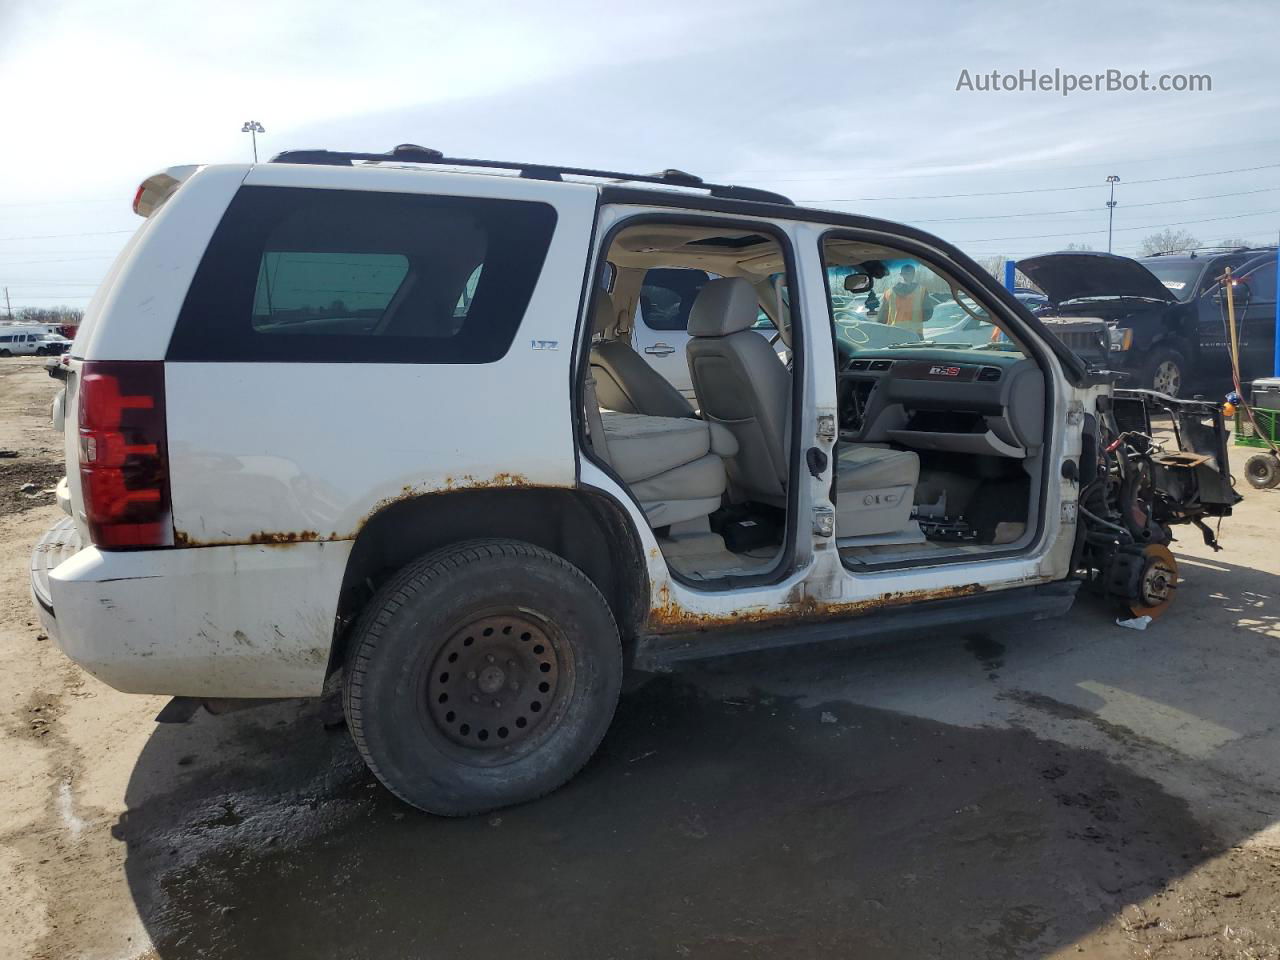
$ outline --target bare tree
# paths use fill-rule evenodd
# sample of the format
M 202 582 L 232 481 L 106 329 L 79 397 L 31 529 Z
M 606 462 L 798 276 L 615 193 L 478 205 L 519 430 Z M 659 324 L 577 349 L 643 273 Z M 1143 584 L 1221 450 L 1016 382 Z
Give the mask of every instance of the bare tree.
M 1089 244 L 1081 242 L 1071 242 L 1066 245 L 1065 250 L 1068 251 L 1077 251 L 1086 252 L 1093 251 L 1094 248 Z
M 83 309 L 76 307 L 62 305 L 51 307 L 26 307 L 15 311 L 16 319 L 26 322 L 77 326 L 83 318 Z
M 1219 241 L 1217 245 L 1225 248 L 1232 249 L 1244 247 L 1249 248 L 1260 246 L 1256 242 L 1236 237 L 1237 238 L 1225 238 Z
M 1140 251 L 1140 256 L 1149 256 L 1162 253 L 1170 253 L 1190 250 L 1198 246 L 1199 242 L 1193 235 L 1184 230 L 1175 230 L 1167 228 L 1162 231 L 1149 235 L 1142 240 Z
M 1003 282 L 1004 274 L 1004 265 L 1008 258 L 1003 256 L 988 256 L 979 258 L 976 261 L 979 265 L 996 279 Z
M 1005 279 L 1005 265 L 1011 257 L 1005 256 L 988 256 L 975 258 L 978 264 L 1002 285 Z M 1028 277 L 1020 271 L 1015 270 L 1015 277 L 1014 282 L 1016 287 L 1030 287 L 1034 286 Z

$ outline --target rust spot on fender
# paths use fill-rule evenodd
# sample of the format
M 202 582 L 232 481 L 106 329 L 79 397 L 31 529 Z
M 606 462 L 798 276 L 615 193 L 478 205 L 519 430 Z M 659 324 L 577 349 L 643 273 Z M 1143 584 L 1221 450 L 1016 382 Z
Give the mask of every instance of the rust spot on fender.
M 445 490 L 505 488 L 509 487 L 526 488 L 533 486 L 525 475 L 517 473 L 501 472 L 488 479 L 477 479 L 470 475 L 465 475 L 457 480 L 446 478 Z
M 207 540 L 203 541 L 183 531 L 174 530 L 174 545 L 180 547 L 195 547 L 241 545 L 278 546 L 288 546 L 301 543 L 343 539 L 337 532 L 325 536 L 315 531 L 256 531 L 244 539 Z
M 399 494 L 380 500 L 358 523 L 354 531 L 345 536 L 349 539 L 355 538 L 361 529 L 374 517 L 387 508 L 399 503 L 426 496 L 431 496 L 469 490 L 500 489 L 559 489 L 559 485 L 533 483 L 522 473 L 500 472 L 488 478 L 480 478 L 467 474 L 456 477 L 451 475 L 445 477 L 439 486 L 422 486 L 404 485 Z
M 478 478 L 469 474 L 456 477 L 446 476 L 441 485 L 417 487 L 410 485 L 403 486 L 399 494 L 379 501 L 356 525 L 352 531 L 345 533 L 333 532 L 325 535 L 313 530 L 289 531 L 257 531 L 242 539 L 216 539 L 202 540 L 181 530 L 174 529 L 174 545 L 180 547 L 225 546 L 249 544 L 267 546 L 286 546 L 302 543 L 354 539 L 369 520 L 383 510 L 397 503 L 423 496 L 430 496 L 468 490 L 553 488 L 554 485 L 532 483 L 525 475 L 511 472 L 500 472 L 489 477 Z
M 970 596 L 986 592 L 985 585 L 975 583 L 920 591 L 888 592 L 877 597 L 847 602 L 825 602 L 803 594 L 803 584 L 798 584 L 789 593 L 780 607 L 747 609 L 728 614 L 705 614 L 687 610 L 674 599 L 668 586 L 664 584 L 658 589 L 658 602 L 650 609 L 649 626 L 654 633 L 676 633 L 713 630 L 722 628 L 793 623 L 799 624 L 854 617 L 882 609 L 922 602 Z
M 252 544 L 267 545 L 277 545 L 316 541 L 322 539 L 319 533 L 307 530 L 296 532 L 270 532 L 264 531 L 256 532 L 250 535 L 248 542 Z

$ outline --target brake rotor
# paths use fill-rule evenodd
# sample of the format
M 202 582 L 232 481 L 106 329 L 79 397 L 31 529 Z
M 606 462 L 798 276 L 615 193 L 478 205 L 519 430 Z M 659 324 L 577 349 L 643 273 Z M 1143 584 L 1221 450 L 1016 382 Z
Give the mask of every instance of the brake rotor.
M 1162 615 L 1174 600 L 1178 584 L 1178 572 L 1175 558 L 1166 546 L 1159 544 L 1148 544 L 1141 552 L 1142 567 L 1135 584 L 1134 594 L 1129 598 L 1128 607 L 1133 616 L 1148 616 L 1154 619 Z
M 473 750 L 501 750 L 525 741 L 542 726 L 552 714 L 563 672 L 558 651 L 544 627 L 532 618 L 515 615 L 496 615 L 479 618 L 463 626 L 448 639 L 435 659 L 427 686 L 428 709 L 439 730 L 453 742 Z

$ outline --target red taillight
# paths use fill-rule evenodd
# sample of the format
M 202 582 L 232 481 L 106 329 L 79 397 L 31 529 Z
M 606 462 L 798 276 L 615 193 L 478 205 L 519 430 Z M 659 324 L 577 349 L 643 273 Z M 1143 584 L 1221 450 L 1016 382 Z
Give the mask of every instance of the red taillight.
M 164 368 L 160 361 L 89 361 L 82 364 L 79 385 L 79 435 L 81 488 L 91 539 L 100 548 L 115 549 L 172 546 L 172 539 L 164 399 Z

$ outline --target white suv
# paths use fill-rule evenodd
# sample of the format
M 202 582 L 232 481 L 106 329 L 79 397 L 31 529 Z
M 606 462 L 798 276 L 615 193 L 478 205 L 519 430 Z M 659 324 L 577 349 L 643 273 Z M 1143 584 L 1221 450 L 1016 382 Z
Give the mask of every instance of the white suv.
M 50 370 L 63 379 L 69 513 L 35 548 L 32 587 L 44 624 L 68 656 L 118 690 L 176 696 L 175 710 L 210 700 L 317 696 L 340 678 L 350 731 L 372 770 L 399 797 L 430 812 L 461 815 L 535 797 L 566 781 L 589 757 L 610 724 L 625 667 L 653 671 L 712 656 L 1004 616 L 1037 617 L 1064 612 L 1087 576 L 1135 612 L 1161 612 L 1176 581 L 1167 524 L 1230 513 L 1222 419 L 1215 407 L 1111 390 L 969 259 L 933 236 L 882 221 L 796 207 L 779 195 L 706 183 L 675 171 L 653 176 L 456 159 L 408 145 L 386 154 L 297 151 L 263 164 L 172 168 L 143 182 L 134 209 L 146 218 L 90 304 L 71 353 Z M 834 335 L 832 301 L 908 264 L 934 287 L 943 283 L 991 333 L 965 344 L 855 348 Z M 706 272 L 685 317 L 691 402 L 650 367 L 619 332 L 636 313 L 646 273 L 657 266 Z M 1182 432 L 1209 458 L 1167 458 L 1151 437 L 1150 412 L 1161 407 L 1208 428 Z M 763 311 L 788 349 L 784 360 L 753 327 Z M 901 283 L 892 310 L 909 327 L 915 287 Z

